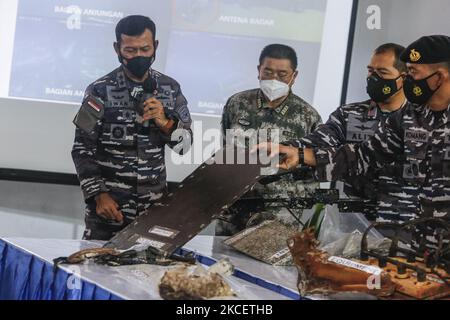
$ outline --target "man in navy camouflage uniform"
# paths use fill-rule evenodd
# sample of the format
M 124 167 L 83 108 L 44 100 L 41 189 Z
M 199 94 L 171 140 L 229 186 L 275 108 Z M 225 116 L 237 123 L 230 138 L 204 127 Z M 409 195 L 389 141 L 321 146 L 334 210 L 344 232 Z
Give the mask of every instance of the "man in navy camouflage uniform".
M 330 159 L 330 154 L 309 148 L 301 149 L 290 146 L 261 145 L 260 149 L 269 148 L 274 156 L 279 153 L 285 154 L 280 167 L 286 169 L 292 169 L 299 165 L 319 166 L 324 165 L 330 168 L 326 170 L 328 180 L 340 179 L 345 176 L 357 176 L 365 173 L 371 168 L 380 168 L 394 161 L 401 161 L 405 162 L 401 172 L 404 179 L 419 191 L 420 217 L 436 217 L 449 219 L 450 215 L 450 37 L 444 35 L 424 36 L 411 44 L 401 55 L 401 59 L 407 63 L 408 75 L 404 81 L 404 91 L 407 98 L 411 103 L 389 117 L 384 127 L 380 127 L 373 137 L 359 144 L 342 146 Z
M 380 46 L 375 50 L 368 65 L 367 92 L 371 99 L 366 101 L 351 104 L 339 107 L 330 117 L 326 124 L 322 125 L 310 135 L 298 141 L 294 141 L 289 144 L 294 145 L 315 148 L 328 148 L 321 150 L 332 156 L 338 148 L 346 144 L 355 144 L 364 141 L 373 136 L 378 127 L 384 125 L 389 115 L 403 107 L 408 103 L 403 92 L 403 79 L 407 73 L 406 64 L 399 59 L 405 48 L 397 44 L 389 43 Z M 403 163 L 392 163 L 381 169 L 371 169 L 364 175 L 345 179 L 345 193 L 350 196 L 356 196 L 367 199 L 372 199 L 376 204 L 376 212 L 368 212 L 372 218 L 376 216 L 378 221 L 409 220 L 417 216 L 419 208 L 418 199 L 418 190 L 404 179 L 401 174 Z M 327 177 L 326 170 L 331 168 L 327 166 L 318 166 L 316 172 L 319 180 L 326 181 Z
M 148 17 L 138 16 L 127 16 L 116 25 L 116 42 L 114 47 L 122 65 L 115 70 L 91 84 L 86 90 L 82 105 L 74 120 L 76 127 L 72 156 L 86 203 L 84 239 L 108 240 L 163 197 L 167 187 L 164 154 L 166 145 L 181 154 L 189 148 L 192 139 L 191 122 L 186 100 L 181 91 L 180 86 L 175 80 L 152 69 L 158 42 L 155 38 L 156 32 L 155 24 Z

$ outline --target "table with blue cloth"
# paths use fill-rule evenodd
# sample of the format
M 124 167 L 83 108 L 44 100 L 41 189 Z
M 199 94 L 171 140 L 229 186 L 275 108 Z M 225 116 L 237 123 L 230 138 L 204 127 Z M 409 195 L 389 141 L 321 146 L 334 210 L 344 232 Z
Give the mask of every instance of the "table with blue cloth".
M 80 250 L 88 248 L 101 247 L 103 242 L 95 241 L 17 238 L 2 238 L 0 242 L 0 300 L 10 299 L 23 300 L 114 300 L 130 299 L 147 300 L 160 299 L 158 284 L 164 273 L 170 267 L 145 264 L 113 267 L 95 264 L 91 261 L 78 265 L 61 265 L 56 269 L 53 264 L 53 259 L 71 254 Z M 258 261 L 239 253 L 223 244 L 223 237 L 197 236 L 184 246 L 182 253 L 190 251 L 194 252 L 199 262 L 204 265 L 208 266 L 223 258 L 229 258 L 235 269 L 233 276 L 227 276 L 226 280 L 237 295 L 237 299 L 250 300 L 273 300 L 296 299 L 300 298 L 296 289 L 297 271 L 292 267 L 275 267 Z

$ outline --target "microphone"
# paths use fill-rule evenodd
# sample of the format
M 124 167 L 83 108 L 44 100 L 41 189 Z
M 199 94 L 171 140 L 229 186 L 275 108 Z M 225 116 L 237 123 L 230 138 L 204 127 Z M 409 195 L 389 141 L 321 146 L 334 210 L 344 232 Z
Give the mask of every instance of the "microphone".
M 143 115 L 144 106 L 143 103 L 148 99 L 154 96 L 154 92 L 157 88 L 157 83 L 155 79 L 150 76 L 144 81 L 143 86 L 143 93 L 141 98 L 141 102 L 139 108 Z M 148 120 L 143 123 L 143 127 L 149 127 L 149 124 L 150 120 Z

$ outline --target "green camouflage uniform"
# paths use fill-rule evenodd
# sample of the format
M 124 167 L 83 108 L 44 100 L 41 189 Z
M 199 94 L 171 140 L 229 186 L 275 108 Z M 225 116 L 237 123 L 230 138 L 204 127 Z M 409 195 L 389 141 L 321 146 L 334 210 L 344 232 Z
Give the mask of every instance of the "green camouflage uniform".
M 227 132 L 238 137 L 248 135 L 250 131 L 259 134 L 266 129 L 268 140 L 276 142 L 273 138 L 277 137 L 278 142 L 301 138 L 315 130 L 318 125 L 322 123 L 321 118 L 317 111 L 302 99 L 291 92 L 282 104 L 273 110 L 259 88 L 234 94 L 227 102 L 224 108 L 222 116 L 222 132 L 224 139 L 224 144 L 231 143 L 230 136 L 226 139 Z M 287 197 L 293 195 L 303 197 L 310 190 L 318 188 L 317 182 L 313 182 L 311 174 L 307 184 L 294 178 L 293 174 L 283 175 L 279 181 L 264 185 L 259 182 L 245 197 L 253 196 L 266 198 Z M 242 205 L 238 204 L 229 209 L 230 213 L 226 218 L 233 223 L 227 223 L 221 220 L 217 223 L 216 235 L 229 235 L 245 228 L 248 224 L 251 214 L 261 210 L 257 205 Z M 280 208 L 267 208 L 261 212 L 257 212 L 260 220 L 280 213 Z M 255 216 L 250 220 L 256 220 Z

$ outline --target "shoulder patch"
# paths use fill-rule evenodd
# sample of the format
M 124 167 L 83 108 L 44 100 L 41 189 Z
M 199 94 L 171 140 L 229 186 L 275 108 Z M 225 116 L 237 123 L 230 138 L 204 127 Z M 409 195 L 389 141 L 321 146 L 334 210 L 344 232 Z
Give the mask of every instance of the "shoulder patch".
M 92 95 L 88 95 L 84 101 L 82 105 L 73 122 L 76 126 L 87 133 L 91 133 L 95 127 L 97 120 L 101 119 L 104 113 L 104 104 L 102 100 Z
M 97 112 L 99 113 L 103 110 L 104 106 L 104 103 L 100 99 L 90 95 L 86 98 L 84 103 L 88 105 L 89 107 L 93 109 Z
M 179 108 L 178 108 L 177 112 L 180 118 L 183 122 L 187 122 L 190 121 L 190 114 L 187 105 L 183 105 Z

